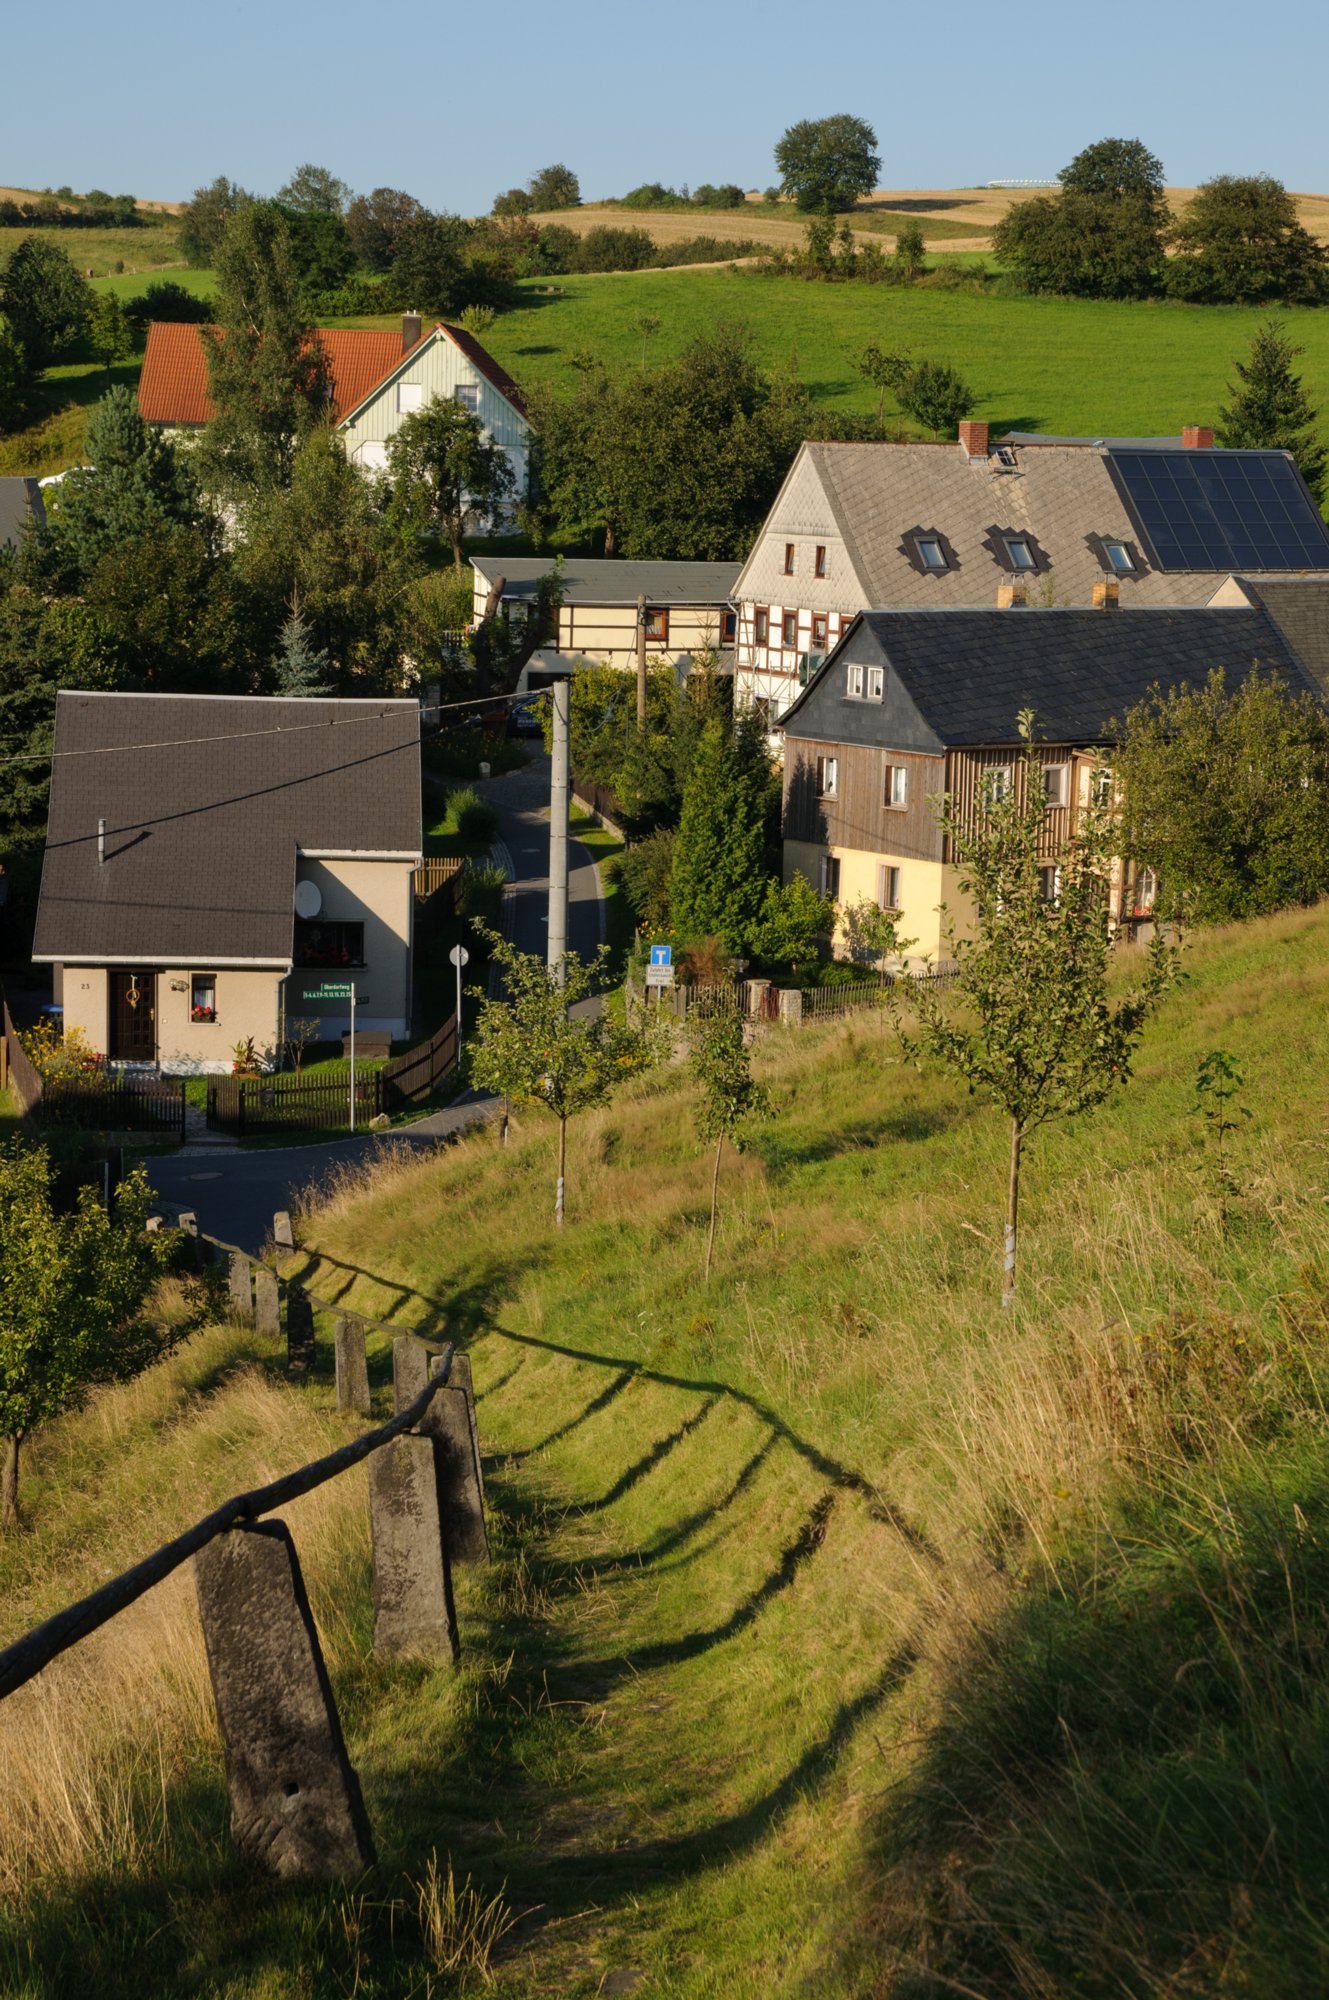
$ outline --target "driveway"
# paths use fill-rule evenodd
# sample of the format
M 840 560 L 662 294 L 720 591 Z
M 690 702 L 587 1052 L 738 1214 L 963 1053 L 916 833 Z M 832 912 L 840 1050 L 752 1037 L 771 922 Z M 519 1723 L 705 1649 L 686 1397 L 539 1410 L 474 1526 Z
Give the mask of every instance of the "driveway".
M 163 1200 L 196 1210 L 201 1229 L 256 1254 L 262 1248 L 276 1210 L 288 1208 L 297 1190 L 318 1188 L 335 1171 L 365 1164 L 383 1144 L 431 1147 L 495 1114 L 499 1102 L 485 1093 L 468 1093 L 452 1105 L 412 1125 L 381 1134 L 358 1136 L 298 1147 L 249 1150 L 215 1144 L 189 1146 L 147 1163 L 153 1188 Z M 549 758 L 539 752 L 523 770 L 476 783 L 475 789 L 493 802 L 500 823 L 494 851 L 511 878 L 504 910 L 504 929 L 521 951 L 543 954 L 547 943 Z M 577 953 L 588 957 L 604 938 L 605 920 L 598 871 L 587 850 L 574 839 L 569 852 L 569 944 Z

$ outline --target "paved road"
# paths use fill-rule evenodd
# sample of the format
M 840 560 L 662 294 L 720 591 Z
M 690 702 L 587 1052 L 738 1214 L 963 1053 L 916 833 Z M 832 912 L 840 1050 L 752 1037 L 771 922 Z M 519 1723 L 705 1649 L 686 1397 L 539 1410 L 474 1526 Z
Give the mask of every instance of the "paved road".
M 192 1146 L 148 1163 L 154 1189 L 164 1200 L 197 1210 L 202 1229 L 255 1253 L 261 1248 L 276 1210 L 288 1207 L 296 1191 L 318 1187 L 333 1170 L 366 1162 L 384 1142 L 431 1146 L 495 1113 L 496 1100 L 470 1092 L 457 1103 L 413 1125 L 392 1132 L 285 1149 L 251 1149 Z M 541 753 L 524 770 L 475 784 L 493 802 L 499 817 L 498 851 L 512 877 L 503 920 L 519 950 L 544 953 L 547 937 L 549 759 Z M 605 924 L 598 872 L 586 849 L 574 840 L 569 857 L 569 943 L 579 954 L 590 955 L 602 939 Z

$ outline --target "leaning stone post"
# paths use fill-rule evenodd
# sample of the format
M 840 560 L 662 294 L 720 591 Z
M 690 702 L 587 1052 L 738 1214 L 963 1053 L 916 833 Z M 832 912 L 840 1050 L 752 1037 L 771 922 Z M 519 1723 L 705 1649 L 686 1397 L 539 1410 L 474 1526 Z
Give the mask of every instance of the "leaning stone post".
M 293 1229 L 290 1214 L 286 1211 L 278 1211 L 274 1214 L 273 1227 L 273 1242 L 280 1249 L 294 1249 Z
M 363 1324 L 356 1319 L 343 1316 L 336 1320 L 334 1328 L 337 1409 L 369 1413 L 371 1405 L 367 1368 L 366 1338 Z
M 266 1266 L 260 1264 L 255 1267 L 254 1272 L 256 1307 L 257 1332 L 277 1338 L 281 1332 L 279 1287 L 276 1273 Z
M 231 1252 L 229 1262 L 228 1291 L 233 1312 L 242 1319 L 252 1322 L 254 1311 L 250 1259 L 237 1249 Z
M 281 1876 L 334 1880 L 358 1875 L 375 1863 L 373 1842 L 356 1775 L 349 1761 L 295 1549 L 285 1523 L 274 1520 L 230 1530 L 194 1557 L 194 1572 L 206 1651 L 224 1749 L 233 1838 L 239 1848 Z
M 430 1370 L 430 1350 L 413 1335 L 395 1336 L 393 1343 L 393 1368 L 394 1414 L 399 1414 L 416 1400 L 426 1387 Z
M 460 1652 L 445 1537 L 438 1447 L 433 1436 L 405 1433 L 371 1455 L 368 1461 L 373 1555 L 374 1650 L 381 1658 L 414 1653 L 457 1661 Z

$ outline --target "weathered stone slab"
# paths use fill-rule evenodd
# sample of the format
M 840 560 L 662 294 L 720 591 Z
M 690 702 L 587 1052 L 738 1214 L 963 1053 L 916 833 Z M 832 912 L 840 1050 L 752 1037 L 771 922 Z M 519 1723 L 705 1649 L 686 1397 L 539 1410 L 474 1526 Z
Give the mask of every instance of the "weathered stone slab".
M 413 1336 L 396 1336 L 393 1342 L 393 1368 L 394 1414 L 399 1414 L 413 1403 L 423 1392 L 429 1379 L 431 1352 L 427 1346 Z
M 292 1373 L 303 1376 L 312 1372 L 315 1360 L 315 1334 L 312 1302 L 304 1288 L 294 1283 L 287 1286 L 286 1316 L 288 1355 L 288 1367 Z
M 374 1644 L 376 1654 L 387 1657 L 413 1653 L 457 1661 L 459 1646 L 444 1533 L 438 1446 L 431 1436 L 404 1434 L 372 1454 L 368 1460 L 373 1554 Z
M 368 1414 L 371 1408 L 368 1375 L 365 1331 L 362 1323 L 351 1317 L 340 1317 L 335 1321 L 334 1332 L 337 1407 L 341 1410 L 352 1410 Z
M 274 1214 L 273 1227 L 273 1240 L 278 1249 L 291 1249 L 295 1248 L 291 1217 L 288 1211 L 278 1211 Z
M 357 1875 L 375 1863 L 373 1842 L 356 1775 L 349 1761 L 293 1542 L 283 1522 L 268 1521 L 227 1532 L 194 1557 L 194 1572 L 206 1650 L 224 1748 L 233 1838 L 239 1848 L 282 1876 L 334 1880 Z
M 239 1251 L 231 1251 L 229 1261 L 228 1290 L 232 1310 L 240 1317 L 252 1321 L 254 1310 L 250 1259 Z
M 418 1427 L 421 1432 L 437 1439 L 440 1450 L 440 1479 L 444 1511 L 444 1526 L 449 1556 L 455 1562 L 484 1562 L 489 1559 L 475 1435 L 466 1390 L 449 1384 L 435 1393 Z M 439 1357 L 433 1366 L 440 1369 L 443 1361 Z
M 483 1498 L 484 1485 L 471 1361 L 469 1354 L 456 1350 L 449 1382 L 466 1393 L 477 1475 L 481 1494 Z
M 279 1337 L 281 1329 L 279 1288 L 276 1274 L 266 1266 L 259 1265 L 254 1268 L 257 1331 L 275 1338 Z

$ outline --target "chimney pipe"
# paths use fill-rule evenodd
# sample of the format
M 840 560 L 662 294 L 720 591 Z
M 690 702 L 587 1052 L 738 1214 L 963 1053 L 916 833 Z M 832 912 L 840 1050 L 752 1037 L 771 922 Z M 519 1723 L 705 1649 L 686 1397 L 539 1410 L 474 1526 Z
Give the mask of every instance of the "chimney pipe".
M 1028 599 L 1027 585 L 1022 579 L 999 585 L 997 592 L 997 604 L 999 609 L 1027 608 Z
M 1119 610 L 1119 585 L 1116 580 L 1109 579 L 1094 584 L 1092 598 L 1094 609 L 1111 612 Z
M 985 421 L 963 420 L 958 424 L 958 440 L 963 451 L 971 463 L 986 461 L 988 453 L 989 424 Z
M 408 353 L 422 338 L 422 320 L 419 312 L 409 311 L 402 314 L 402 354 Z
M 1215 435 L 1213 426 L 1188 425 L 1183 427 L 1182 444 L 1184 449 L 1193 450 L 1213 450 Z
M 98 859 L 99 865 L 104 865 L 106 857 L 105 850 L 105 844 L 107 821 L 101 817 L 98 822 Z

